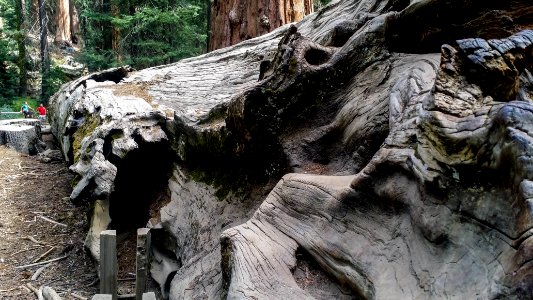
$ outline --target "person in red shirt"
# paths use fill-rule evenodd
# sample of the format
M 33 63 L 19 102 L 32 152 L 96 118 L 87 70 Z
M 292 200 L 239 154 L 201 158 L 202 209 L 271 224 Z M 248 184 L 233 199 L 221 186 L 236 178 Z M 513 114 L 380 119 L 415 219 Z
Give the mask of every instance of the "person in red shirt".
M 41 121 L 45 121 L 46 119 L 46 109 L 43 105 L 42 102 L 39 107 L 35 110 L 37 110 L 39 114 L 39 118 Z

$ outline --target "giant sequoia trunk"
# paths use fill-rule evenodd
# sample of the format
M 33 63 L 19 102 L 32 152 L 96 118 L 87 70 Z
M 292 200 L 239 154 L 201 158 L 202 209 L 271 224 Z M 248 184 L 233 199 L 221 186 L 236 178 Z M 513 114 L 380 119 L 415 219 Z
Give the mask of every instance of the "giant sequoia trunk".
M 70 15 L 71 17 L 70 8 L 70 0 L 56 0 L 56 25 L 57 25 L 55 37 L 55 43 L 61 43 L 67 41 L 67 42 L 71 40 L 71 24 Z
M 369 0 L 340 0 L 293 26 L 284 26 L 264 36 L 196 58 L 136 72 L 121 68 L 90 75 L 65 86 L 51 102 L 51 122 L 73 171 L 79 175 L 71 198 L 75 203 L 94 202 L 93 226 L 86 244 L 97 258 L 97 232 L 108 227 L 126 231 L 148 223 L 154 227 L 152 275 L 170 299 L 222 298 L 267 299 L 444 299 L 529 299 L 533 293 L 533 114 L 532 63 L 533 9 L 529 1 Z
M 278 0 L 274 1 L 258 0 L 240 0 L 224 1 L 216 0 L 212 2 L 210 17 L 210 30 L 208 46 L 210 51 L 230 46 L 242 41 L 250 39 L 267 33 L 285 24 L 302 20 L 304 16 L 312 12 L 313 8 L 312 0 Z

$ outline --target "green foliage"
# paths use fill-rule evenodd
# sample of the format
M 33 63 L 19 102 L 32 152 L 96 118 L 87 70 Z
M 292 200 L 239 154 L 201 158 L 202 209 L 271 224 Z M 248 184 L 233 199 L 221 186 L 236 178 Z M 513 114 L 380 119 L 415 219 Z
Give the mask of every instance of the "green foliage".
M 35 99 L 29 97 L 25 97 L 23 98 L 16 98 L 12 99 L 12 104 L 10 105 L 11 109 L 11 111 L 15 111 L 16 112 L 21 110 L 21 107 L 24 102 L 28 102 L 28 105 L 34 110 L 38 107 L 40 103 Z
M 18 78 L 19 70 L 16 64 L 17 62 L 17 46 L 15 38 L 18 33 L 15 29 L 14 31 L 16 18 L 13 2 L 9 0 L 0 0 L 0 17 L 3 21 L 3 28 L 0 28 L 0 105 L 11 104 L 11 98 L 15 97 L 18 93 Z
M 17 66 L 13 63 L 13 59 L 10 55 L 10 53 L 7 40 L 3 39 L 0 39 L 0 105 L 10 103 L 9 98 L 10 99 L 17 95 L 18 74 L 18 70 Z
M 114 66 L 115 64 L 113 60 L 113 55 L 112 51 L 108 50 L 98 50 L 89 48 L 85 48 L 81 54 L 80 58 L 90 71 L 107 69 Z
M 138 69 L 177 61 L 183 58 L 199 55 L 205 52 L 207 37 L 207 9 L 209 4 L 208 0 L 171 1 L 167 0 L 138 1 L 132 2 L 118 0 L 104 1 L 102 7 L 95 7 L 93 1 L 87 0 L 80 0 L 80 8 L 82 19 L 83 36 L 86 46 L 83 56 L 84 61 L 90 70 L 99 70 L 123 64 L 128 64 Z
M 48 87 L 46 90 L 50 93 L 47 98 L 49 98 L 54 93 L 59 90 L 59 89 L 63 84 L 68 82 L 71 80 L 62 70 L 59 66 L 52 66 L 50 69 L 49 75 L 47 81 L 46 79 L 46 83 Z
M 331 0 L 315 0 L 313 3 L 314 10 L 317 11 L 331 2 Z

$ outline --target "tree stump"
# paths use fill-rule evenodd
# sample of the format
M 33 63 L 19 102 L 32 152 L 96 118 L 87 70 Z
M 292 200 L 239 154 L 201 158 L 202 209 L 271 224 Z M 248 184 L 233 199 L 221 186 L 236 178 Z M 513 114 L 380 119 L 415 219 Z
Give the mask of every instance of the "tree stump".
M 40 132 L 39 121 L 34 119 L 25 119 L 23 120 L 8 120 L 0 122 L 0 145 L 6 145 L 13 148 L 17 151 L 26 154 L 36 154 L 41 147 L 39 138 Z

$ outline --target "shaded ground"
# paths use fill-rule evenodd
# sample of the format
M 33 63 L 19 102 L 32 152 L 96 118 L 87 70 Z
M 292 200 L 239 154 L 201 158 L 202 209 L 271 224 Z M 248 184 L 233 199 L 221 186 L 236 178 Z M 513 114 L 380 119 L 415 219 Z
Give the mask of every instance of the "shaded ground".
M 70 182 L 72 177 L 64 163 L 47 164 L 39 162 L 36 158 L 20 154 L 4 146 L 0 146 L 0 299 L 36 299 L 36 296 L 25 287 L 28 282 L 36 288 L 42 285 L 50 286 L 65 299 L 76 299 L 72 293 L 89 298 L 98 291 L 97 273 L 91 260 L 84 251 L 83 243 L 88 226 L 84 207 L 73 207 L 68 198 L 71 191 Z M 51 249 L 49 253 L 39 261 L 44 261 L 66 256 L 64 259 L 50 263 L 36 280 L 30 279 L 42 265 L 25 268 L 14 267 L 30 264 Z M 66 227 L 53 224 L 42 217 L 67 225 Z

